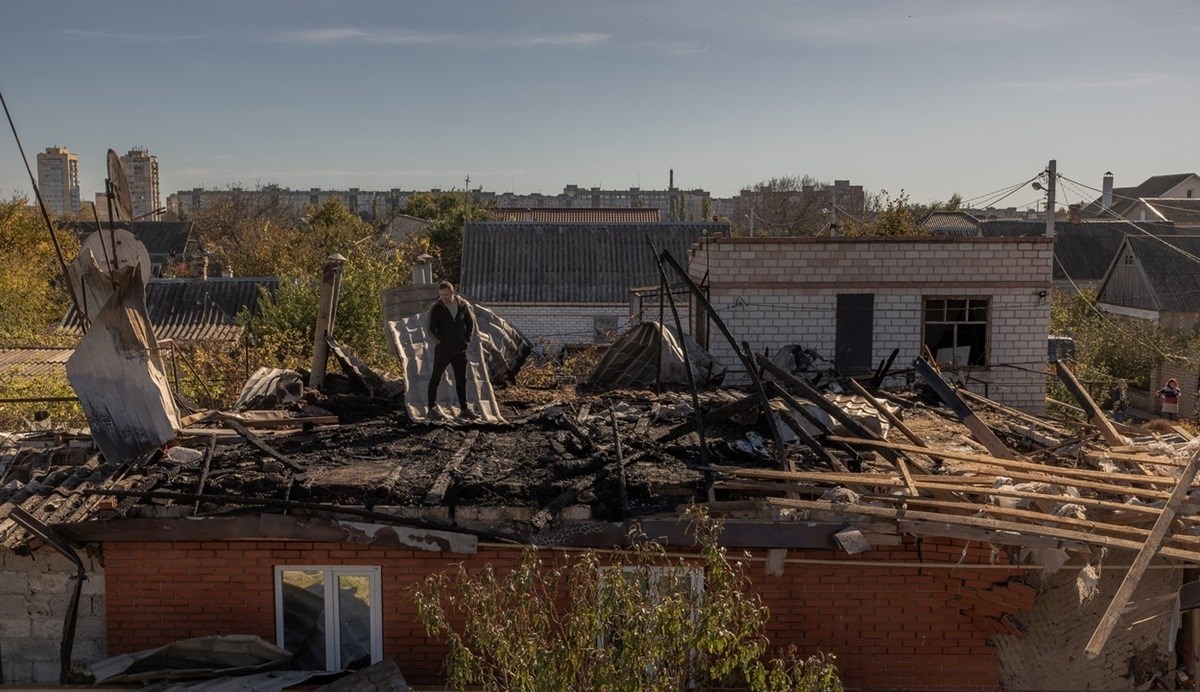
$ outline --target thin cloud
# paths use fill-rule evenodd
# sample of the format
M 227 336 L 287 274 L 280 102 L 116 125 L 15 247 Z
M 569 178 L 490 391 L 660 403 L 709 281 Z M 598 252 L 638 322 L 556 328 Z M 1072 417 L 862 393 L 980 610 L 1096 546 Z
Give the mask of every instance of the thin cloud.
M 70 38 L 127 42 L 156 43 L 182 42 L 203 40 L 211 37 L 203 35 L 139 34 L 112 32 L 97 30 L 63 29 L 56 32 L 58 35 Z
M 1172 73 L 1138 73 L 1130 75 L 1102 78 L 1071 78 L 1050 80 L 1009 82 L 996 84 L 993 88 L 999 90 L 1047 92 L 1125 89 L 1165 85 L 1182 81 L 1183 77 Z
M 494 35 L 468 35 L 449 33 L 394 29 L 365 29 L 350 27 L 332 27 L 276 33 L 269 40 L 278 43 L 309 45 L 461 45 L 499 47 L 570 47 L 585 48 L 599 45 L 611 40 L 611 34 L 588 32 Z

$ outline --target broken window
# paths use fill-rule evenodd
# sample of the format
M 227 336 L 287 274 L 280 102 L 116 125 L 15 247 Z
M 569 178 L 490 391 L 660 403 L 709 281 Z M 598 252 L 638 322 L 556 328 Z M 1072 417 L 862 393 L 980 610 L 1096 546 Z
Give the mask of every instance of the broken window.
M 339 670 L 363 668 L 382 659 L 382 628 L 380 602 L 380 567 L 300 567 L 282 566 L 275 569 L 277 644 L 293 654 L 291 668 L 299 670 Z
M 961 366 L 987 366 L 987 353 L 989 317 L 989 298 L 941 298 L 924 299 L 924 344 L 934 356 L 938 365 Z

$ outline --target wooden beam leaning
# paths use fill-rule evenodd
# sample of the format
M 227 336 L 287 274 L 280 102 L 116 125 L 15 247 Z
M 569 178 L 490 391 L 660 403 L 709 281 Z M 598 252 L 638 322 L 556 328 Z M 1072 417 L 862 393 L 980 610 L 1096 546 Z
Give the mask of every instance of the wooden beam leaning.
M 1056 365 L 1057 375 L 1086 413 L 1090 424 L 1099 431 L 1107 444 L 1112 445 L 1121 445 L 1126 443 L 1125 439 L 1118 433 L 1103 411 L 1094 401 L 1064 362 L 1058 361 Z
M 1167 555 L 1167 550 L 1160 545 L 1169 532 L 1178 509 L 1185 500 L 1200 467 L 1200 449 L 1190 459 L 1183 471 L 1175 488 L 1151 530 L 1150 535 L 1141 546 L 1137 555 L 1085 648 L 1088 657 L 1094 659 L 1101 653 L 1140 580 L 1156 553 Z
M 742 398 L 714 409 L 704 415 L 705 423 L 713 423 L 728 419 L 762 406 L 762 401 L 757 395 L 751 394 Z M 672 428 L 658 438 L 659 443 L 671 441 L 696 430 L 696 419 L 690 419 Z
M 919 358 L 914 360 L 914 369 L 938 395 L 941 399 L 971 431 L 973 437 L 982 444 L 993 456 L 1009 459 L 1016 459 L 1020 457 L 1005 445 L 995 434 L 971 409 L 954 390 L 926 360 Z
M 828 451 L 822 444 L 802 427 L 788 416 L 780 416 L 781 421 L 791 429 L 803 443 L 807 446 L 833 470 L 839 472 L 849 472 L 848 468 Z M 800 410 L 800 404 L 775 382 L 767 382 L 766 387 L 771 394 L 778 396 L 793 409 Z

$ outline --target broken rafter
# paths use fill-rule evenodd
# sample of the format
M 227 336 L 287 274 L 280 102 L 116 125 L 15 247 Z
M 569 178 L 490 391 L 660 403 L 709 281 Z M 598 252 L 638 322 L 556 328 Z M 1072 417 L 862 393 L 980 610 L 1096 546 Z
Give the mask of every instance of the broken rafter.
M 1020 457 L 1005 445 L 995 434 L 971 409 L 945 380 L 937 369 L 924 359 L 918 358 L 914 360 L 914 369 L 921 376 L 940 398 L 970 430 L 974 438 L 982 444 L 994 456 L 1010 459 L 1015 459 Z
M 766 498 L 769 504 L 780 507 L 843 514 L 856 514 L 931 524 L 957 525 L 1015 534 L 1013 538 L 1029 535 L 1114 548 L 1139 549 L 1143 547 L 1143 542 L 1080 531 L 978 517 L 946 514 L 845 503 L 788 499 L 784 498 Z M 1200 564 L 1200 551 L 1161 547 L 1158 554 Z M 997 533 L 996 542 L 1004 543 L 1004 533 Z
M 225 424 L 232 429 L 254 447 L 276 460 L 294 472 L 303 472 L 304 468 L 284 455 L 264 441 L 244 426 L 241 422 L 233 420 L 226 420 Z
M 833 470 L 839 472 L 851 472 L 848 468 L 828 451 L 818 440 L 811 435 L 800 425 L 787 416 L 781 416 L 781 420 L 795 433 L 800 440 Z M 767 387 L 775 395 L 780 397 L 793 409 L 802 411 L 801 405 L 775 382 L 768 382 Z
M 704 420 L 709 424 L 728 419 L 762 406 L 762 400 L 753 393 L 742 398 L 714 409 L 704 415 Z M 696 419 L 690 419 L 672 428 L 657 439 L 661 443 L 671 441 L 696 430 Z
M 1088 657 L 1094 659 L 1100 654 L 1145 571 L 1156 554 L 1167 555 L 1168 548 L 1161 548 L 1162 541 L 1168 536 L 1177 511 L 1187 497 L 1192 483 L 1200 469 L 1200 450 L 1190 457 L 1188 465 L 1183 471 L 1175 488 L 1143 544 L 1138 546 L 1139 552 L 1087 644 L 1085 650 Z
M 1103 411 L 1095 402 L 1064 362 L 1060 361 L 1056 363 L 1057 375 L 1083 409 L 1088 417 L 1089 423 L 1099 431 L 1107 444 L 1112 445 L 1121 445 L 1126 443 L 1125 439 L 1118 433 Z

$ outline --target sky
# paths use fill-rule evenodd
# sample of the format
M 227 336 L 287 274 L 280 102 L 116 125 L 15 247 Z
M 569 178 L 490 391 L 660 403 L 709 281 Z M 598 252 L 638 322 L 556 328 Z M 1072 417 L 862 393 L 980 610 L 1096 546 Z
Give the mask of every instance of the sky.
M 492 191 L 555 194 L 569 183 L 586 187 L 664 189 L 673 168 L 677 187 L 727 196 L 768 177 L 809 175 L 822 180 L 847 179 L 872 191 L 906 192 L 913 201 L 941 200 L 956 192 L 969 199 L 1031 179 L 1054 157 L 1060 174 L 1098 189 L 1105 171 L 1113 171 L 1117 186 L 1135 185 L 1151 175 L 1200 171 L 1200 78 L 1196 75 L 1200 4 L 1194 0 L 879 0 L 467 1 L 402 2 L 394 0 L 110 0 L 0 0 L 0 85 L 32 167 L 45 147 L 65 146 L 79 155 L 84 200 L 103 189 L 104 152 L 145 146 L 159 159 L 162 195 L 184 189 L 271 184 L 306 188 L 419 189 L 477 187 Z M 29 179 L 10 132 L 0 138 L 0 194 L 30 193 Z M 1001 203 L 1023 207 L 1035 204 L 1042 194 L 1025 185 Z M 1087 190 L 1063 189 L 1058 202 L 1074 202 Z

